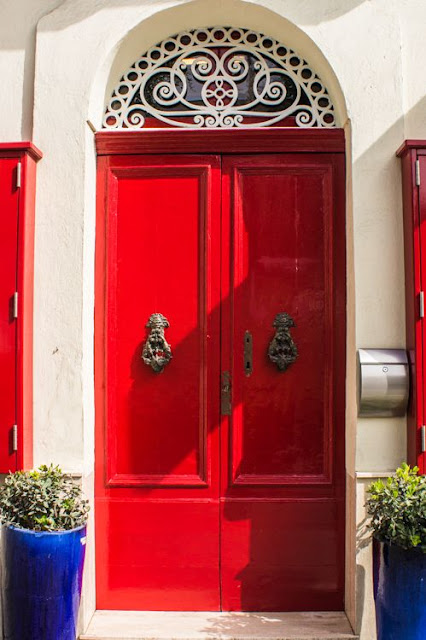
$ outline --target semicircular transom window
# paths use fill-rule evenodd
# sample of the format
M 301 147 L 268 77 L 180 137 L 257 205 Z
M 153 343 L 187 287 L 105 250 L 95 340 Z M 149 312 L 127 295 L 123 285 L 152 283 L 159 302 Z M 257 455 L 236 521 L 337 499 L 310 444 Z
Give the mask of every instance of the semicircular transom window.
M 272 38 L 250 30 L 231 27 L 212 27 L 183 32 L 166 39 L 143 54 L 124 75 L 114 90 L 107 106 L 103 121 L 103 129 L 139 129 L 148 127 L 222 128 L 271 126 L 336 127 L 334 109 L 325 86 L 306 61 L 290 49 Z

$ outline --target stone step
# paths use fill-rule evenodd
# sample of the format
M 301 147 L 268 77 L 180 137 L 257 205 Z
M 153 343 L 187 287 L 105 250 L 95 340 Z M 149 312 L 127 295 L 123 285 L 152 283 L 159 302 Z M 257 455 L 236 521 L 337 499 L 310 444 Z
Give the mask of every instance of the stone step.
M 354 635 L 344 612 L 263 613 L 227 612 L 154 612 L 108 611 L 96 611 L 86 632 L 80 636 L 80 640 L 355 640 L 359 637 Z

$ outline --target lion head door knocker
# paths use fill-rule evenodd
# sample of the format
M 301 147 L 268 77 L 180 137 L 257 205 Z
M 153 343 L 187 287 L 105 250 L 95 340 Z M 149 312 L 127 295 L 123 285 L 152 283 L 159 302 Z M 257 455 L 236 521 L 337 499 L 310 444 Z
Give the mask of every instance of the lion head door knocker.
M 270 343 L 268 350 L 268 356 L 272 363 L 276 365 L 279 371 L 286 371 L 291 364 L 294 363 L 298 356 L 298 352 L 297 347 L 290 334 L 290 328 L 296 326 L 291 316 L 287 312 L 283 312 L 276 315 L 273 325 L 276 329 L 275 335 Z
M 170 326 L 168 320 L 160 313 L 153 313 L 145 326 L 150 329 L 149 335 L 144 345 L 142 353 L 142 358 L 146 365 L 151 366 L 154 372 L 161 373 L 172 358 L 171 348 L 165 338 L 164 330 Z

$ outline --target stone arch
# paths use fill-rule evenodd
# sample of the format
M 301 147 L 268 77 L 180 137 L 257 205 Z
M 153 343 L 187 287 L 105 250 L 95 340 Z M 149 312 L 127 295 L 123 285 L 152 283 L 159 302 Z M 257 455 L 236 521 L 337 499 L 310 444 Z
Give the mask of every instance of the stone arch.
M 109 52 L 100 63 L 92 85 L 89 108 L 89 117 L 96 129 L 101 129 L 106 106 L 116 86 L 124 75 L 143 53 L 174 34 L 203 28 L 210 25 L 224 25 L 263 33 L 296 52 L 303 60 L 307 60 L 326 88 L 334 111 L 334 125 L 342 128 L 348 120 L 347 106 L 340 83 L 331 65 L 320 48 L 306 32 L 278 13 L 253 0 L 229 0 L 225 3 L 202 0 L 190 0 L 181 4 L 152 13 L 137 24 L 122 33 L 121 37 L 111 47 Z

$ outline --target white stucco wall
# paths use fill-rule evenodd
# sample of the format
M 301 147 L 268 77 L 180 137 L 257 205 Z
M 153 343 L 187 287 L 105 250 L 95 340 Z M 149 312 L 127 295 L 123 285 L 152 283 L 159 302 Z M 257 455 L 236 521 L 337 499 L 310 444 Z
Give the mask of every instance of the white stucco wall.
M 425 93 L 426 81 L 426 67 L 421 63 L 426 53 L 426 43 L 423 34 L 423 26 L 426 22 L 426 3 L 416 0 L 404 0 L 398 8 L 401 22 L 403 75 L 404 116 L 405 139 L 426 139 L 426 97 Z
M 3 89 L 0 110 L 0 141 L 5 142 L 31 139 L 33 122 L 34 71 L 35 59 L 36 33 L 37 24 L 41 17 L 48 13 L 60 4 L 61 0 L 20 0 L 13 2 L 6 0 L 0 0 L 0 77 Z
M 356 346 L 400 346 L 404 344 L 403 253 L 399 163 L 393 154 L 404 137 L 401 20 L 393 0 L 305 3 L 274 0 L 242 3 L 229 0 L 222 2 L 105 2 L 100 10 L 95 2 L 71 0 L 64 2 L 40 22 L 38 32 L 33 140 L 46 152 L 39 171 L 36 277 L 44 285 L 36 288 L 35 399 L 36 461 L 54 455 L 64 465 L 76 471 L 82 470 L 86 440 L 92 432 L 92 396 L 87 390 L 92 384 L 91 321 L 93 290 L 94 184 L 86 172 L 93 172 L 93 156 L 88 155 L 87 117 L 99 128 L 106 85 L 111 85 L 111 63 L 116 79 L 142 50 L 174 31 L 207 24 L 226 23 L 255 27 L 290 44 L 309 60 L 314 57 L 321 76 L 325 71 L 332 94 L 339 104 L 340 91 L 327 66 L 327 62 L 336 75 L 345 98 L 352 128 L 353 194 L 355 293 L 356 333 Z M 358 425 L 357 469 L 364 470 L 392 469 L 404 455 L 405 439 L 404 420 L 361 421 Z M 160 13 L 176 4 L 179 8 L 169 15 Z M 323 52 L 326 60 L 321 59 L 313 43 Z M 84 429 L 85 416 L 89 419 L 88 430 Z M 271 12 L 275 8 L 285 19 Z
M 426 138 L 425 69 L 426 42 L 420 27 L 426 23 L 426 6 L 423 0 L 214 0 L 70 0 L 0 0 L 0 79 L 5 90 L 0 105 L 0 141 L 32 139 L 45 154 L 38 168 L 36 227 L 34 339 L 35 464 L 53 460 L 69 471 L 81 473 L 87 490 L 92 494 L 94 449 L 93 338 L 95 205 L 95 159 L 93 136 L 85 120 L 100 128 L 106 92 L 138 55 L 164 37 L 184 29 L 221 23 L 257 29 L 286 43 L 306 58 L 327 84 L 348 137 L 348 364 L 347 457 L 349 500 L 348 572 L 355 573 L 355 501 L 360 519 L 365 478 L 358 481 L 362 493 L 355 494 L 356 473 L 379 473 L 393 469 L 405 456 L 405 419 L 356 420 L 355 347 L 403 347 L 405 342 L 404 283 L 400 167 L 394 153 L 405 137 Z M 348 609 L 351 617 L 363 621 L 363 640 L 371 640 L 371 599 L 361 608 L 348 584 Z M 368 551 L 360 550 L 358 575 L 369 581 Z M 93 586 L 86 588 L 86 619 L 93 607 Z M 93 554 L 89 554 L 88 582 L 93 583 Z

